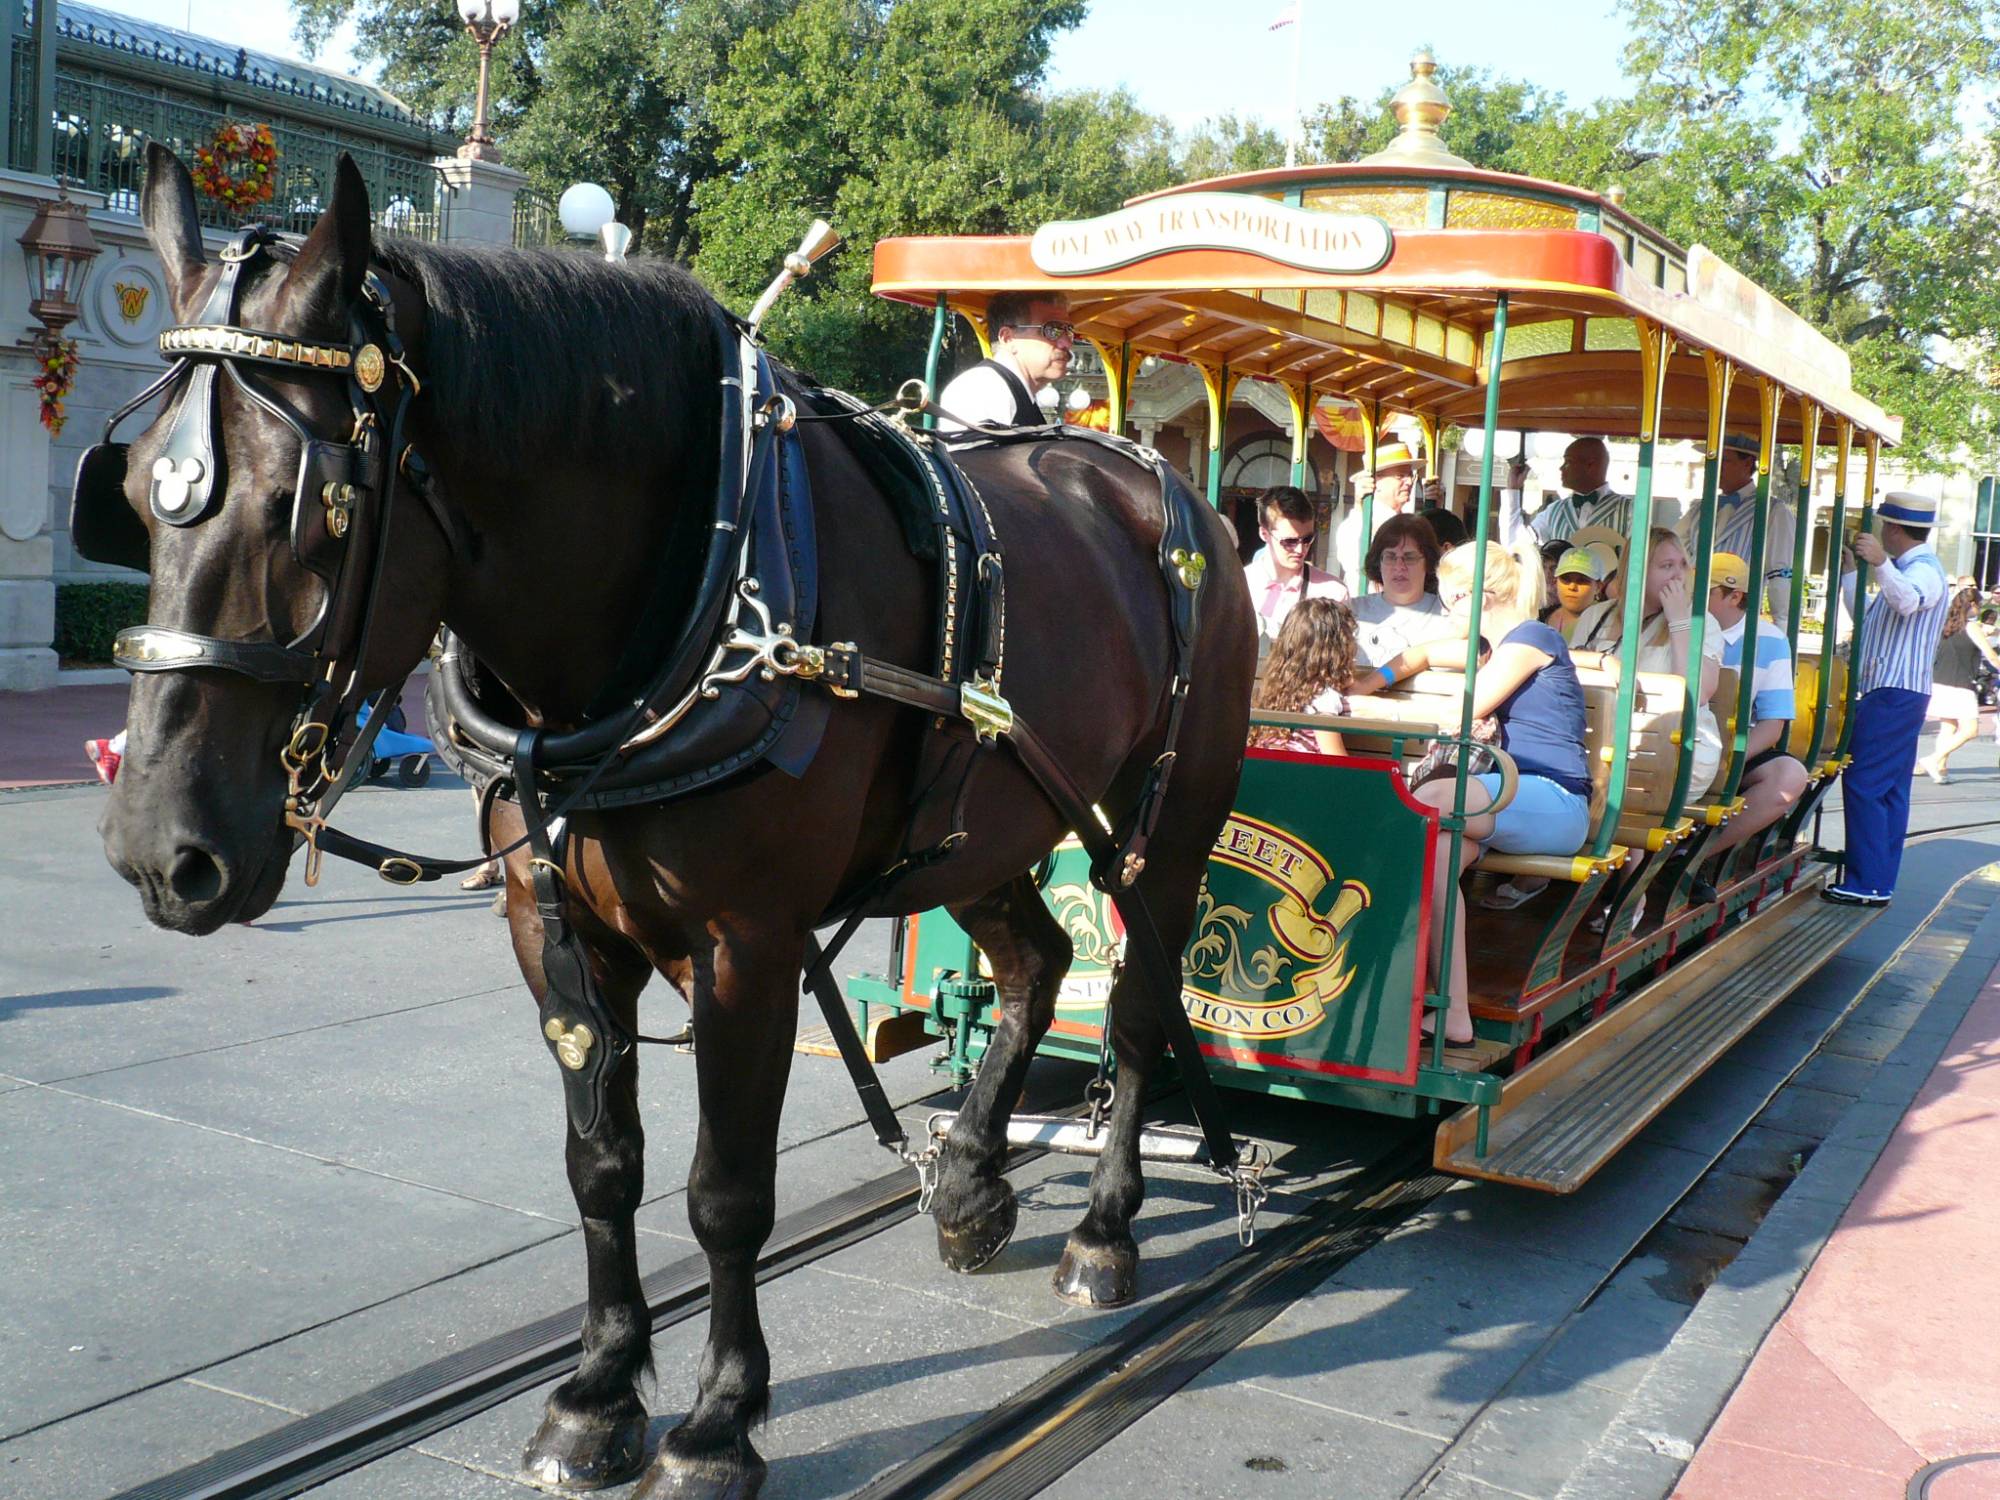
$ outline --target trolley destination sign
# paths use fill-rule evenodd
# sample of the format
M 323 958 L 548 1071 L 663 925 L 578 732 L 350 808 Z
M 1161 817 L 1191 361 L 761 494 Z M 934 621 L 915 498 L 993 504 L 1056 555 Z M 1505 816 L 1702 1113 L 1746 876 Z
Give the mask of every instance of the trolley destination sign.
M 1224 250 L 1253 254 L 1297 269 L 1328 274 L 1366 274 L 1387 263 L 1394 240 L 1387 222 L 1370 215 L 1318 213 L 1235 193 L 1186 193 L 1121 209 L 1094 219 L 1050 222 L 1037 231 L 1031 243 L 1031 257 L 1038 270 L 1050 276 L 1081 276 L 1113 270 L 1173 250 Z

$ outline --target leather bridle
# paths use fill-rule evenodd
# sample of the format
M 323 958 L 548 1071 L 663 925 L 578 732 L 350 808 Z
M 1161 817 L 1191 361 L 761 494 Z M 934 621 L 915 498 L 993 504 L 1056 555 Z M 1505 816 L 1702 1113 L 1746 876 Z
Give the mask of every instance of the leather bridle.
M 268 683 L 296 683 L 304 690 L 281 757 L 290 782 L 284 820 L 311 845 L 345 779 L 326 759 L 367 696 L 359 679 L 381 595 L 387 547 L 399 491 L 414 489 L 454 551 L 457 532 L 404 433 L 410 403 L 421 389 L 396 330 L 390 288 L 377 270 L 366 271 L 345 345 L 321 343 L 244 327 L 239 322 L 247 270 L 261 260 L 292 261 L 303 241 L 258 226 L 241 230 L 221 253 L 221 274 L 193 321 L 161 333 L 159 350 L 173 364 L 165 375 L 110 417 L 102 439 L 80 461 L 72 502 L 72 540 L 85 558 L 146 570 L 151 538 L 124 496 L 129 445 L 111 440 L 119 423 L 157 395 L 179 396 L 163 449 L 151 467 L 148 501 L 155 525 L 190 529 L 220 512 L 228 485 L 217 390 L 222 381 L 289 430 L 301 446 L 288 540 L 297 562 L 325 585 L 315 617 L 290 641 L 229 639 L 150 624 L 123 630 L 114 644 L 113 662 L 134 673 L 216 669 Z M 321 439 L 289 401 L 256 378 L 265 374 L 341 381 L 351 409 L 351 430 L 343 441 Z M 316 874 L 317 846 L 309 856 L 308 879 Z

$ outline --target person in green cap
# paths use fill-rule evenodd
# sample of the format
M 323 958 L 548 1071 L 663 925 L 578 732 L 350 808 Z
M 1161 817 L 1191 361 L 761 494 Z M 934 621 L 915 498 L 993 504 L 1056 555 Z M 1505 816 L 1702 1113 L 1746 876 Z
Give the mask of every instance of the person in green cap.
M 1601 600 L 1605 570 L 1601 555 L 1585 548 L 1573 547 L 1563 552 L 1556 562 L 1555 602 L 1543 616 L 1543 621 L 1568 639 L 1586 609 Z

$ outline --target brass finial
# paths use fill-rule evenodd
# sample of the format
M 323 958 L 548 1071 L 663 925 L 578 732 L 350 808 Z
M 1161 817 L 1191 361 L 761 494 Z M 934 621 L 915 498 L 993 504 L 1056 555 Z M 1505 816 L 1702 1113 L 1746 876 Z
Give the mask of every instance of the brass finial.
M 1626 188 L 1616 183 L 1605 188 L 1602 195 L 1604 201 L 1617 208 L 1622 208 L 1626 200 Z
M 1473 164 L 1446 149 L 1439 136 L 1440 127 L 1452 111 L 1452 105 L 1433 77 L 1437 64 L 1431 53 L 1426 50 L 1417 52 L 1411 62 L 1411 79 L 1392 98 L 1391 107 L 1402 129 L 1386 148 L 1361 159 L 1362 164 L 1392 164 L 1468 168 Z

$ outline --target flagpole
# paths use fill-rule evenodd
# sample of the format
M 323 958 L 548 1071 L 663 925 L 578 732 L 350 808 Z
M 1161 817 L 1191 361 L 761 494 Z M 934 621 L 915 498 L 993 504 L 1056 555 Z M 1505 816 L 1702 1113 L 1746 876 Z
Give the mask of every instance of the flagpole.
M 1295 0 L 1293 29 L 1294 35 L 1288 127 L 1285 165 L 1289 169 L 1296 166 L 1297 147 L 1301 130 L 1299 111 L 1299 99 L 1301 74 L 1304 0 Z

